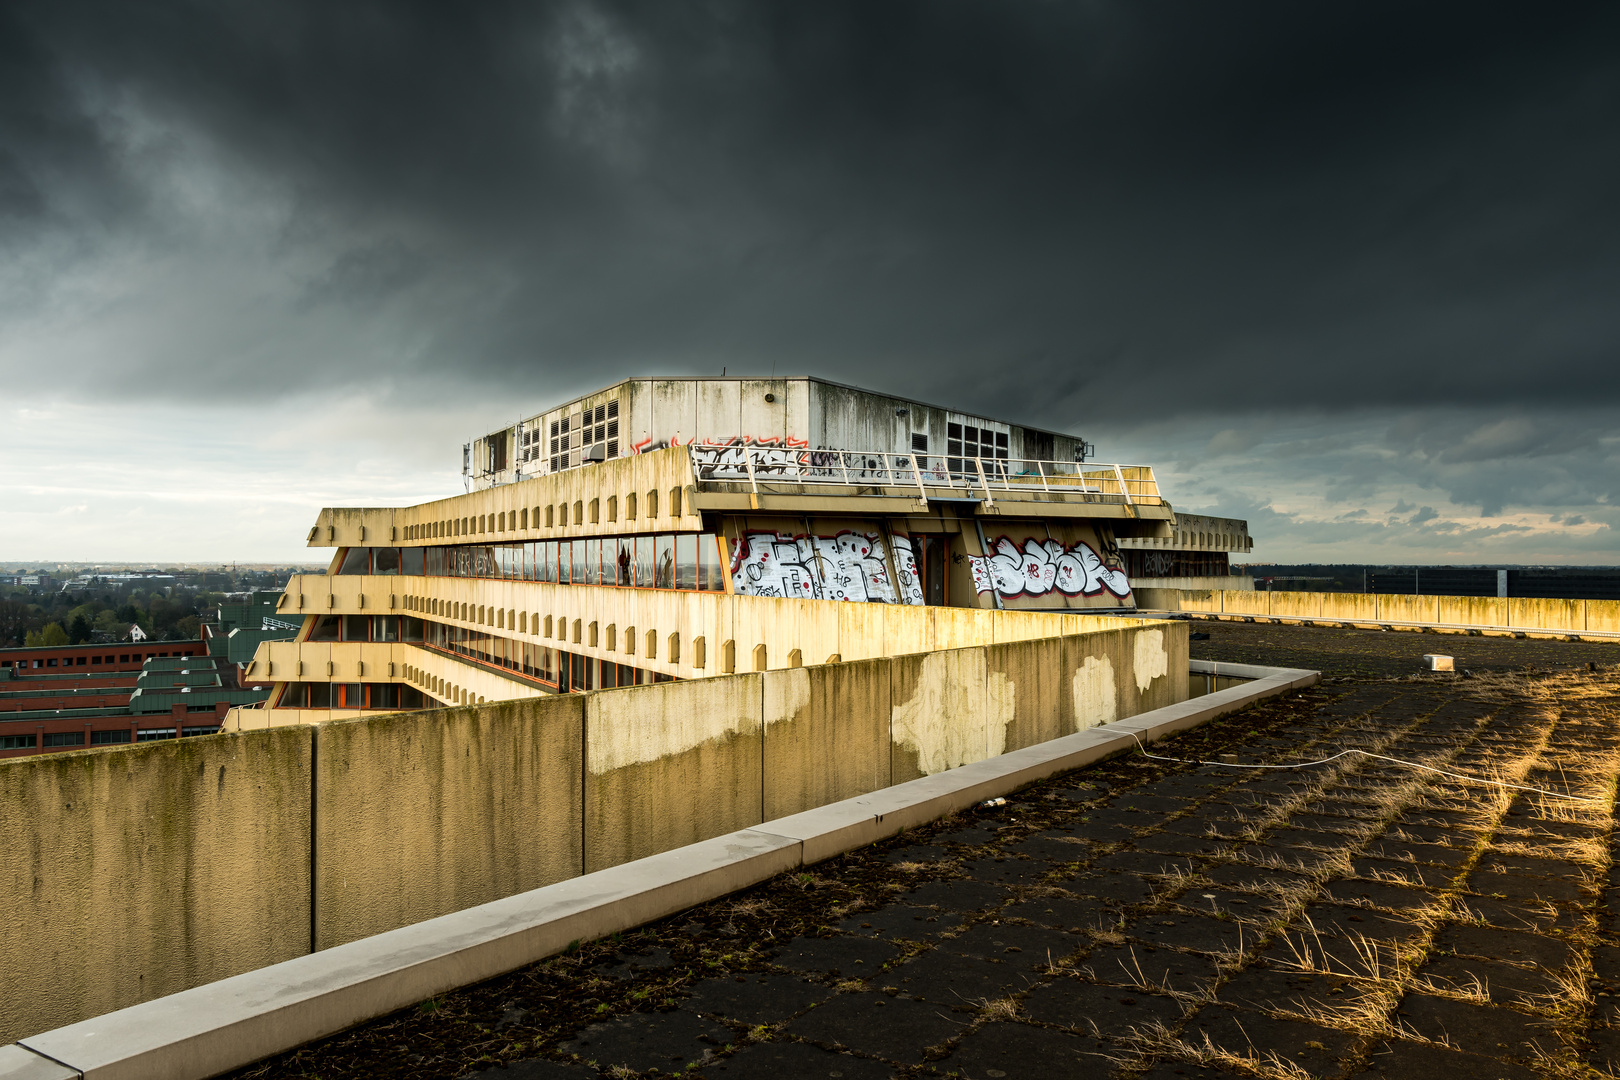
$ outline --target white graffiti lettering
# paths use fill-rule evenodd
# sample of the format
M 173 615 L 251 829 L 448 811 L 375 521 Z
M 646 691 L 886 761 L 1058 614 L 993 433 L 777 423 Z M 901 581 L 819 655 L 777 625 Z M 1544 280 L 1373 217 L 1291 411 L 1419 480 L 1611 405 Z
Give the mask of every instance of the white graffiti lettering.
M 909 536 L 898 534 L 893 537 L 894 555 L 902 602 L 907 605 L 916 606 L 924 605 L 925 601 L 916 564 L 914 550 Z
M 1069 597 L 1097 595 L 1105 591 L 1122 598 L 1130 595 L 1131 587 L 1124 571 L 1107 566 L 1089 545 L 1079 542 L 1067 548 L 1056 540 L 1027 538 L 1021 548 L 1004 535 L 993 546 L 991 555 L 969 557 L 976 590 L 981 593 L 993 590 L 1002 597 L 1041 596 L 1053 591 Z
M 771 533 L 749 533 L 735 544 L 732 562 L 732 574 L 737 594 L 890 603 L 898 602 L 889 573 L 881 535 L 846 531 L 830 536 L 812 536 Z

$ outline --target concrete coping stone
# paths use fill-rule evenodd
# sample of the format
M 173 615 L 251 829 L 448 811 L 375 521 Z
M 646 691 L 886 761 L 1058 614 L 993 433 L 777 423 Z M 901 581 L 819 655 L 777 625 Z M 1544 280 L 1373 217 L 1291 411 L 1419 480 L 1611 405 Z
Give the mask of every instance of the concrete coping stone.
M 0 1046 L 0 1080 L 128 1080 L 205 1078 L 229 1071 L 456 988 L 484 980 L 566 950 L 571 944 L 625 931 L 889 836 L 1051 776 L 1171 735 L 1274 695 L 1316 683 L 1317 671 L 1223 664 L 1223 675 L 1240 666 L 1254 673 L 1253 682 L 846 800 L 180 992 Z

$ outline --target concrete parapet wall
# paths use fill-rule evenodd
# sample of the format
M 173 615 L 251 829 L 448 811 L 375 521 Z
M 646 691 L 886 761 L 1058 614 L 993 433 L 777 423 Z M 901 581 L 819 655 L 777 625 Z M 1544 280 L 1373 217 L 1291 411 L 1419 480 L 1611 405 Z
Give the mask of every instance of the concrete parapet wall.
M 581 806 L 584 700 L 573 694 L 438 711 L 333 722 L 316 729 L 314 947 L 322 949 L 560 881 L 582 873 Z
M 8 823 L 8 842 L 0 847 L 0 906 L 11 918 L 0 944 L 0 1038 L 12 1039 L 308 952 L 331 947 L 966 765 L 1183 701 L 1188 695 L 1187 623 L 987 613 L 969 628 L 1004 639 L 997 644 L 418 713 L 391 715 L 0 762 L 0 819 Z M 864 614 L 878 605 L 800 603 L 807 619 L 831 621 L 839 639 L 885 647 L 886 622 Z M 953 615 L 944 623 L 916 622 L 924 636 L 960 634 Z M 1097 622 L 1107 629 L 1050 636 L 1020 635 L 1029 629 L 1088 628 Z
M 310 812 L 312 730 L 291 728 L 14 759 L 0 763 L 0 820 L 6 824 L 0 850 L 0 901 L 7 932 L 0 936 L 0 1042 L 303 955 L 310 941 Z
M 1144 609 L 1289 619 L 1310 619 L 1352 623 L 1403 623 L 1429 626 L 1495 628 L 1566 635 L 1620 633 L 1620 601 L 1337 593 L 1220 591 L 1159 589 L 1138 591 L 1137 598 Z
M 593 872 L 760 823 L 762 816 L 762 675 L 752 674 L 723 679 L 664 684 L 598 692 L 589 697 L 585 735 L 584 844 L 586 871 Z

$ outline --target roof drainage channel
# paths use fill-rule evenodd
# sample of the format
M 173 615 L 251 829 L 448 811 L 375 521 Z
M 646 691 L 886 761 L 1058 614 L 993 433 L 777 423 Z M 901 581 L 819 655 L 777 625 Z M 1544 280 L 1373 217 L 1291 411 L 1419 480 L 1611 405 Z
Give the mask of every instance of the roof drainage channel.
M 571 944 L 627 930 L 881 839 L 1052 776 L 1174 734 L 1276 695 L 1317 683 L 1317 671 L 1242 666 L 1253 682 L 923 778 L 249 972 L 30 1037 L 0 1049 L 0 1080 L 148 1080 L 201 1080 L 323 1037 L 458 987 L 471 985 L 563 951 Z M 1224 674 L 1238 675 L 1237 665 L 1222 665 Z

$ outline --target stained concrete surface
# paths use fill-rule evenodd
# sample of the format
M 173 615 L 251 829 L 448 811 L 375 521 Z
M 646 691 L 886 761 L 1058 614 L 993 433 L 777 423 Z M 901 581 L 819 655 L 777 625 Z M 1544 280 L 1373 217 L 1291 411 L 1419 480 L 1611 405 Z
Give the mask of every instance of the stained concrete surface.
M 1417 675 L 1417 657 L 1436 648 L 1424 635 L 1218 624 L 1202 647 L 1211 658 L 1319 667 L 1325 685 L 1220 721 L 1155 747 L 1160 755 L 1265 765 L 1324 758 L 1349 748 L 1580 797 L 1580 802 L 1468 783 L 1359 755 L 1305 770 L 1250 770 L 1123 757 L 1028 788 L 1001 808 L 961 816 L 717 901 L 615 941 L 603 941 L 243 1070 L 242 1076 L 566 1076 L 973 1077 L 1529 1077 L 1609 1075 L 1620 1060 L 1620 876 L 1610 871 L 1620 734 L 1620 647 L 1502 639 L 1447 639 L 1472 675 Z

